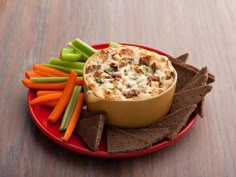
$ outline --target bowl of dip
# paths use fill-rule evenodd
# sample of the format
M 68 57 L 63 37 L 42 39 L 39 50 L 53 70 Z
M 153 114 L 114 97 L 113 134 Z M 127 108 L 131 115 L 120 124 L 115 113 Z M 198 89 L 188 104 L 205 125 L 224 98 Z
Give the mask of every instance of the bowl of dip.
M 125 128 L 138 128 L 145 127 L 159 120 L 167 114 L 171 106 L 176 86 L 177 78 L 177 74 L 175 70 L 167 56 L 157 50 L 148 47 L 130 44 L 113 47 L 107 47 L 100 50 L 86 61 L 83 71 L 84 83 L 84 90 L 86 97 L 87 110 L 92 111 L 103 111 L 107 113 L 107 123 L 110 125 Z

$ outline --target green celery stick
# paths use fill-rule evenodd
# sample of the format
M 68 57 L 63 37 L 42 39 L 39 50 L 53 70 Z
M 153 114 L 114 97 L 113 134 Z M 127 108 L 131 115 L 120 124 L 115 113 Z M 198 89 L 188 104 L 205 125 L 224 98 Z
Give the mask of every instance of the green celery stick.
M 54 68 L 62 71 L 70 73 L 72 70 L 76 72 L 79 76 L 82 76 L 83 71 L 82 70 L 69 68 L 60 66 L 57 65 L 44 63 L 43 65 L 42 63 L 42 65 Z
M 66 82 L 68 79 L 68 77 L 34 77 L 30 78 L 31 81 L 37 83 L 51 83 Z M 78 77 L 76 78 L 80 78 L 82 77 Z
M 81 40 L 77 38 L 72 41 L 68 43 L 68 47 L 69 46 L 75 50 L 80 53 L 85 57 L 88 58 L 97 52 L 97 50 L 93 48 Z
M 109 47 L 118 47 L 122 45 L 115 42 L 110 41 L 112 42 L 109 43 Z
M 75 86 L 70 99 L 64 113 L 61 124 L 59 130 L 61 131 L 65 131 L 67 128 L 73 113 L 76 105 L 79 94 L 81 91 L 82 87 L 80 86 Z
M 82 56 L 83 55 L 77 52 L 73 49 L 69 48 L 62 48 L 60 52 L 60 59 L 62 60 L 74 62 L 78 61 L 83 62 L 85 61 L 85 58 Z
M 48 61 L 48 65 L 49 64 L 60 66 L 74 69 L 78 69 L 82 70 L 84 66 L 84 63 L 80 62 L 76 62 L 64 61 L 61 60 L 56 58 L 52 58 Z

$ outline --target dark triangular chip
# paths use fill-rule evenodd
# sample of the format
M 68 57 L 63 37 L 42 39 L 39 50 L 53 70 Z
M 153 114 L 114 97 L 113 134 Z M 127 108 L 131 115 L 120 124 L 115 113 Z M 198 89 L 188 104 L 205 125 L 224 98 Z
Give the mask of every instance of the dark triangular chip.
M 202 119 L 204 116 L 204 108 L 205 98 L 204 96 L 199 104 L 198 102 L 198 105 L 195 111 Z
M 151 144 L 154 144 L 164 139 L 169 133 L 169 129 L 165 128 L 141 128 L 139 129 L 126 129 L 124 130 L 131 134 L 132 134 L 139 138 L 147 141 Z
M 203 77 L 203 76 L 207 77 L 203 80 L 207 79 L 206 82 L 207 82 L 208 78 L 208 74 L 207 67 L 203 67 L 190 81 L 186 84 L 184 88 L 188 87 L 191 83 Z M 200 86 L 204 86 L 202 85 L 197 85 Z
M 175 69 L 177 73 L 177 79 L 176 92 L 180 90 L 193 78 L 196 73 L 196 72 L 191 69 L 187 68 L 183 62 L 177 60 L 177 62 L 172 62 L 172 64 Z M 171 61 L 173 60 L 172 58 Z
M 182 89 L 181 88 L 181 92 L 185 90 L 187 90 L 195 88 L 206 85 L 206 84 L 208 77 L 207 75 L 203 75 L 203 76 L 199 78 L 195 78 L 197 79 L 188 84 Z
M 190 54 L 187 53 L 183 54 L 176 58 L 178 60 L 185 63 L 187 60 L 189 55 Z
M 85 119 L 79 120 L 77 125 L 76 130 L 77 133 L 83 140 L 88 146 L 91 150 L 96 151 L 98 150 L 98 146 L 99 146 L 103 130 L 105 122 L 105 116 L 102 114 L 101 114 Z
M 110 153 L 122 153 L 136 151 L 148 148 L 152 145 L 146 141 L 139 138 L 121 129 L 114 127 L 107 127 L 107 132 L 106 130 L 107 138 L 107 152 Z
M 169 114 L 160 121 L 153 124 L 148 127 L 154 128 L 152 127 L 161 128 L 168 128 L 170 132 L 167 137 L 167 138 L 171 139 L 175 137 L 182 129 L 186 124 L 190 116 L 196 108 L 197 106 L 195 103 L 194 105 L 188 106 L 182 109 L 180 109 L 170 114 Z
M 191 65 L 187 64 L 184 63 L 178 60 L 173 58 L 169 58 L 172 63 L 172 64 L 176 71 L 178 76 L 178 78 L 177 82 L 176 91 L 178 91 L 182 89 L 198 72 L 199 74 L 199 69 Z M 214 82 L 215 80 L 215 76 L 209 73 L 208 74 L 208 79 L 207 83 L 209 84 Z
M 171 112 L 173 112 L 177 110 L 185 107 L 189 105 L 197 104 L 201 101 L 203 96 L 204 96 L 209 92 L 211 91 L 212 87 L 213 86 L 205 85 L 207 86 L 203 86 L 196 88 L 184 91 L 179 92 L 176 94 L 175 94 L 171 108 Z

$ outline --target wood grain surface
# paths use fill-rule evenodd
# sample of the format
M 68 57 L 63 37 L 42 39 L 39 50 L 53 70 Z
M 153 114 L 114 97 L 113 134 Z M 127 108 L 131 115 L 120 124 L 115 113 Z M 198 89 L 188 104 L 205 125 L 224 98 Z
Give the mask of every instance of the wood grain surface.
M 127 177 L 148 177 L 152 176 L 179 177 L 232 177 L 236 175 L 236 71 L 236 0 L 183 0 L 179 1 L 175 0 L 98 0 L 66 0 L 0 0 L 0 132 L 0 177 L 49 177 L 53 176 L 114 177 L 122 176 Z M 169 147 L 148 155 L 127 159 L 102 159 L 89 157 L 72 152 L 57 145 L 47 138 L 33 123 L 28 112 L 27 101 L 27 89 L 21 84 L 20 79 L 24 77 L 24 71 L 32 67 L 32 64 L 45 62 L 51 57 L 57 55 L 62 47 L 77 36 L 90 44 L 102 43 L 111 41 L 135 43 L 149 46 L 165 51 L 173 56 L 177 56 L 185 52 L 190 54 L 188 62 L 198 67 L 208 66 L 209 71 L 216 75 L 216 81 L 213 85 L 213 90 L 206 98 L 204 119 L 198 119 L 193 128 L 180 140 Z

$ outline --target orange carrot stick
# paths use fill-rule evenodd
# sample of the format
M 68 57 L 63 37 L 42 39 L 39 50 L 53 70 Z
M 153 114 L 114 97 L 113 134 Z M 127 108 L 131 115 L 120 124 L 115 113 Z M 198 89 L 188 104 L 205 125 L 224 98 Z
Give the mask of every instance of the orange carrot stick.
M 58 100 L 61 98 L 62 94 L 62 92 L 58 92 L 60 93 L 53 93 L 45 95 L 40 96 L 33 99 L 29 102 L 32 106 L 34 104 L 38 104 L 40 103 L 49 101 Z
M 77 122 L 79 118 L 79 116 L 81 112 L 83 105 L 84 99 L 84 95 L 85 94 L 81 93 L 80 94 L 77 101 L 76 106 L 73 113 L 70 121 L 67 128 L 65 133 L 63 137 L 62 136 L 62 140 L 66 142 L 67 141 L 68 141 L 72 134 L 76 126 Z
M 39 105 L 47 106 L 53 108 L 58 104 L 59 100 L 60 99 L 56 100 L 55 100 L 42 103 Z
M 75 86 L 77 74 L 75 71 L 71 71 L 66 86 L 58 103 L 54 108 L 50 115 L 49 114 L 48 120 L 49 122 L 54 123 L 59 119 L 66 106 L 67 105 L 73 91 L 74 86 Z
M 34 64 L 33 67 L 34 72 L 35 72 L 42 75 L 49 76 L 68 77 L 69 75 L 70 74 L 56 69 L 54 68 L 49 67 L 39 64 Z
M 32 77 L 42 77 L 46 75 L 39 74 L 32 70 L 26 70 L 25 73 L 25 77 L 29 79 Z
M 37 97 L 49 94 L 56 93 L 62 93 L 62 90 L 38 90 L 36 94 L 37 96 Z
M 65 88 L 67 83 L 68 82 L 54 83 L 35 83 L 33 82 L 29 79 L 23 79 L 21 80 L 24 85 L 28 88 L 35 89 L 50 90 L 60 90 Z

